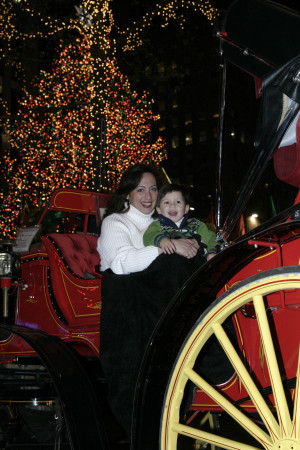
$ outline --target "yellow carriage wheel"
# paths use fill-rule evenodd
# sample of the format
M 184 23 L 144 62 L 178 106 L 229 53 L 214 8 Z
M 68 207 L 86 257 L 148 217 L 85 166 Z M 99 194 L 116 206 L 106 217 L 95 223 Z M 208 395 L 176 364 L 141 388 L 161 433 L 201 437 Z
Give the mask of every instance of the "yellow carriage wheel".
M 249 278 L 238 284 L 217 299 L 200 317 L 182 346 L 170 376 L 165 396 L 161 419 L 160 440 L 160 450 L 172 450 L 179 449 L 178 440 L 179 435 L 187 436 L 193 441 L 197 440 L 215 446 L 227 449 L 239 449 L 248 450 L 258 448 L 263 448 L 277 450 L 300 450 L 300 415 L 298 411 L 300 393 L 298 376 L 300 363 L 298 358 L 298 365 L 293 410 L 289 409 L 288 403 L 277 358 L 276 342 L 267 312 L 266 296 L 273 293 L 291 290 L 296 290 L 300 288 L 300 266 L 289 267 L 273 269 Z M 244 364 L 233 343 L 225 326 L 225 321 L 245 305 L 249 303 L 253 305 L 260 335 L 264 350 L 264 355 L 268 369 L 276 410 L 268 405 L 256 384 L 248 365 Z M 217 388 L 200 376 L 195 367 L 195 360 L 200 361 L 204 346 L 211 337 L 216 337 L 233 369 L 246 389 L 255 407 L 255 414 L 259 419 L 259 423 L 236 406 Z M 222 411 L 226 412 L 233 421 L 240 426 L 249 438 L 249 443 L 242 442 L 233 435 L 231 439 L 205 430 L 185 425 L 181 417 L 181 407 L 184 401 L 184 394 L 188 381 L 203 391 L 221 407 Z M 299 352 L 299 342 L 292 342 L 293 347 Z

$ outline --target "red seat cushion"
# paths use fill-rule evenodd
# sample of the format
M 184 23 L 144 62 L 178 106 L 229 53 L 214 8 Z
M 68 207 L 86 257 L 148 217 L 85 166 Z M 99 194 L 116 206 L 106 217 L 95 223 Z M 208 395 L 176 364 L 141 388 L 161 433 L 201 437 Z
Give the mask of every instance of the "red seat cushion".
M 51 239 L 64 262 L 70 271 L 77 276 L 84 278 L 86 273 L 90 273 L 99 272 L 100 264 L 100 257 L 97 248 L 97 236 L 82 234 L 59 234 L 54 233 L 49 235 L 50 240 Z

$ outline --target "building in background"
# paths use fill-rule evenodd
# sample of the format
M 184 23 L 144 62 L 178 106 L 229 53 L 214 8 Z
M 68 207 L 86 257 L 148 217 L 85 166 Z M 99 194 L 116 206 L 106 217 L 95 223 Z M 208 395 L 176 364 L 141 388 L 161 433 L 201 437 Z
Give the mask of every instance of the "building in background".
M 205 220 L 210 213 L 215 200 L 219 123 L 219 104 L 221 84 L 221 59 L 219 53 L 219 40 L 214 36 L 215 30 L 206 18 L 190 11 L 186 15 L 186 26 L 182 29 L 178 23 L 172 23 L 166 28 L 158 28 L 149 30 L 142 46 L 133 53 L 120 60 L 122 68 L 140 88 L 149 90 L 155 101 L 155 110 L 160 116 L 156 132 L 166 140 L 168 159 L 162 164 L 171 180 L 189 187 L 192 206 L 197 216 Z M 254 125 L 255 94 L 253 79 L 233 70 L 231 76 L 237 91 L 234 98 L 228 98 L 230 112 L 226 125 L 226 140 L 229 145 L 226 167 L 225 183 L 228 187 L 227 179 L 234 177 L 241 181 L 242 174 L 239 168 L 242 160 L 251 160 Z M 231 201 L 236 191 L 236 186 L 229 194 Z

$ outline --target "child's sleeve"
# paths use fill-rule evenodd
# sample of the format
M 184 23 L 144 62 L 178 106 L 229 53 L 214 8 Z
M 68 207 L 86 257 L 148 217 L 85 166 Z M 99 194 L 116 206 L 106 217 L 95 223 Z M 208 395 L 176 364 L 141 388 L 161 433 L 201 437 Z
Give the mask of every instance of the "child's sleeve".
M 207 252 L 210 253 L 217 253 L 216 248 L 219 245 L 216 240 L 216 235 L 213 231 L 208 229 L 208 228 L 204 222 L 200 222 L 199 226 L 198 227 L 198 233 L 207 246 Z
M 160 222 L 158 220 L 151 223 L 145 232 L 143 236 L 143 242 L 145 246 L 153 246 L 160 247 L 160 243 L 161 241 L 164 237 L 168 237 L 165 232 L 162 231 L 160 226 Z
M 155 221 L 151 223 L 145 232 L 143 236 L 143 242 L 145 246 L 152 246 L 156 245 L 154 243 L 156 235 L 160 232 L 160 225 L 158 221 Z

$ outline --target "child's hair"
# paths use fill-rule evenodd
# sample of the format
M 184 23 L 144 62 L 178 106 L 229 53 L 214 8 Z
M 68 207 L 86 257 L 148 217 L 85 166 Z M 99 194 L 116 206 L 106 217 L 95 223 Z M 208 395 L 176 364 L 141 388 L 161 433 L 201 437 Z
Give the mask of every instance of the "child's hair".
M 156 206 L 160 206 L 160 201 L 164 198 L 166 194 L 176 191 L 177 192 L 181 192 L 183 196 L 186 205 L 189 205 L 189 200 L 187 191 L 185 187 L 178 184 L 167 184 L 169 185 L 165 185 L 159 190 L 157 198 Z

